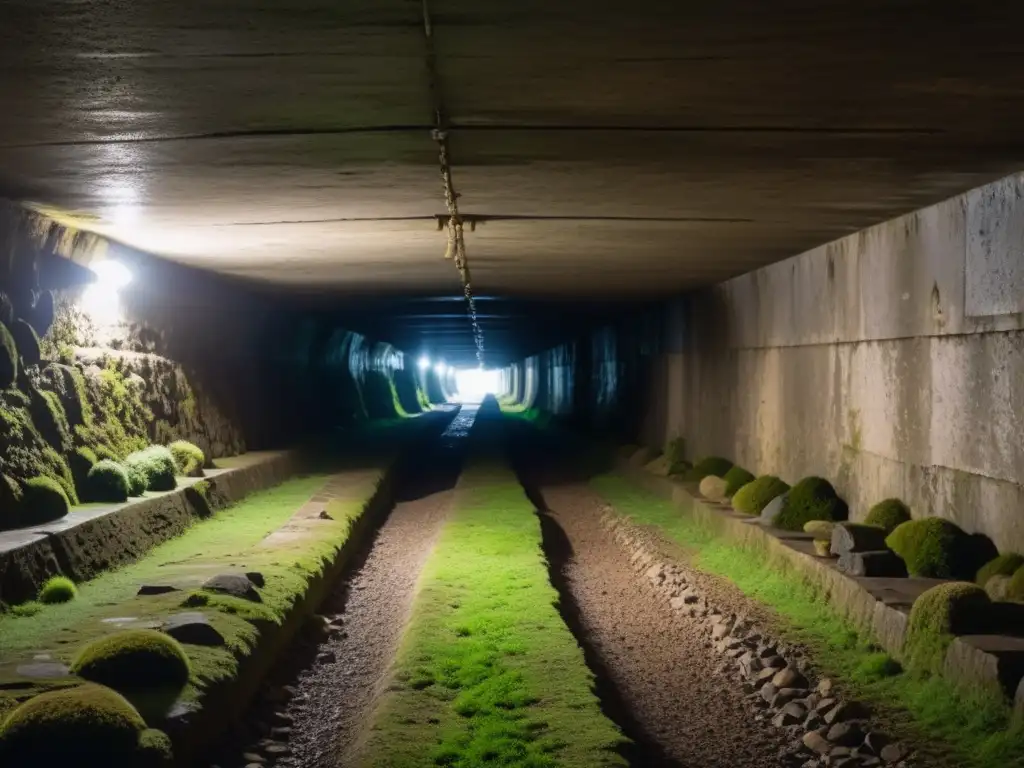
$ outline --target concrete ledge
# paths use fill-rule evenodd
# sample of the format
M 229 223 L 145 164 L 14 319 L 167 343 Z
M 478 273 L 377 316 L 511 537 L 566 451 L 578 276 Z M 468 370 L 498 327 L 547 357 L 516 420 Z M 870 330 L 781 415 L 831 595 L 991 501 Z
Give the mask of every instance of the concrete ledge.
M 61 573 L 79 581 L 88 580 L 99 573 L 135 560 L 153 547 L 179 534 L 194 520 L 237 501 L 252 492 L 278 484 L 297 471 L 299 454 L 290 451 L 254 453 L 219 461 L 219 468 L 207 470 L 206 478 L 180 478 L 177 490 L 161 493 L 147 493 L 145 498 L 114 505 L 89 504 L 74 508 L 66 517 L 48 524 L 0 533 L 0 602 L 14 604 L 34 599 L 43 583 L 53 575 Z M 208 486 L 204 501 L 198 493 L 188 490 L 200 480 L 205 480 Z
M 910 610 L 917 596 L 943 581 L 934 579 L 854 577 L 838 571 L 835 560 L 814 556 L 811 536 L 763 527 L 752 518 L 734 511 L 728 503 L 711 501 L 701 498 L 695 485 L 653 475 L 621 459 L 617 464 L 617 471 L 646 490 L 669 501 L 700 524 L 742 547 L 760 552 L 772 563 L 793 573 L 819 590 L 838 613 L 877 641 L 879 645 L 896 658 L 902 657 Z M 1024 679 L 1024 638 L 999 635 L 972 635 L 955 638 L 947 654 L 943 676 L 958 685 L 1012 698 Z M 1018 696 L 1018 708 L 1024 716 L 1024 696 Z

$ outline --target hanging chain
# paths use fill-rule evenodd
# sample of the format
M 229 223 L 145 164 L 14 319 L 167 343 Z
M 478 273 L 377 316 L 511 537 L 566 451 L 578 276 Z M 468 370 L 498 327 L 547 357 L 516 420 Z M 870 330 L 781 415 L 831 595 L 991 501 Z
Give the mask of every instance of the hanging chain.
M 438 154 L 448 218 L 444 225 L 447 236 L 446 259 L 453 259 L 461 280 L 478 361 L 482 368 L 484 362 L 484 339 L 477 313 L 465 243 L 463 222 L 459 212 L 458 203 L 459 196 L 454 187 L 449 157 L 448 136 L 438 80 L 431 19 L 427 0 L 422 0 L 428 76 L 434 109 L 435 127 L 430 134 L 438 147 Z

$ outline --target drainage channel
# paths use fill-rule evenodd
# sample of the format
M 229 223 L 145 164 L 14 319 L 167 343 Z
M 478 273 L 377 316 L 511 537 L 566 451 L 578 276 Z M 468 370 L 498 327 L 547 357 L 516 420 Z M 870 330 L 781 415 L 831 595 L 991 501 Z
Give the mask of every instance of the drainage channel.
M 719 670 L 719 661 L 707 646 L 706 633 L 676 613 L 631 568 L 621 549 L 607 536 L 599 524 L 602 502 L 575 470 L 565 444 L 553 441 L 527 427 L 515 430 L 511 449 L 524 488 L 538 509 L 553 586 L 559 591 L 562 616 L 578 640 L 596 680 L 596 691 L 606 715 L 615 721 L 634 744 L 623 754 L 632 766 L 701 766 L 707 768 L 774 768 L 784 766 L 783 741 L 775 730 L 759 726 L 741 690 Z
M 376 530 L 372 532 L 338 584 L 320 607 L 320 614 L 285 653 L 250 714 L 243 733 L 236 734 L 214 763 L 219 768 L 262 768 L 266 766 L 300 766 L 304 768 L 333 768 L 352 764 L 377 699 L 383 689 L 413 603 L 416 582 L 450 509 L 451 493 L 461 471 L 467 437 L 476 415 L 476 406 L 464 406 L 441 435 L 424 443 L 402 460 L 396 479 L 394 506 Z

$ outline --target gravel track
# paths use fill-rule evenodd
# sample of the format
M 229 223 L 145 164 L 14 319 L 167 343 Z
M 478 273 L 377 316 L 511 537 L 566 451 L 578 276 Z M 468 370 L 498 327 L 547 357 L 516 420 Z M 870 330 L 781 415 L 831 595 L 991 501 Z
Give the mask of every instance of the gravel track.
M 395 505 L 347 569 L 347 574 L 319 608 L 322 621 L 311 623 L 290 648 L 265 686 L 261 702 L 253 709 L 248 737 L 233 739 L 235 745 L 221 765 L 257 765 L 332 768 L 353 765 L 375 705 L 387 685 L 389 672 L 414 600 L 418 579 L 451 507 L 452 491 L 461 468 L 466 436 L 475 416 L 475 409 L 463 408 L 442 436 L 423 445 L 405 460 L 397 476 Z
M 694 620 L 671 611 L 655 590 L 629 567 L 625 554 L 598 524 L 604 502 L 583 483 L 540 487 L 546 509 L 542 515 L 546 546 L 556 585 L 561 587 L 564 613 L 588 652 L 588 661 L 602 680 L 598 689 L 607 711 L 639 745 L 630 760 L 637 766 L 679 766 L 709 768 L 773 768 L 787 765 L 783 755 L 788 744 L 784 734 L 773 728 L 755 723 L 751 707 L 733 679 L 720 671 L 720 661 L 707 646 L 706 632 Z

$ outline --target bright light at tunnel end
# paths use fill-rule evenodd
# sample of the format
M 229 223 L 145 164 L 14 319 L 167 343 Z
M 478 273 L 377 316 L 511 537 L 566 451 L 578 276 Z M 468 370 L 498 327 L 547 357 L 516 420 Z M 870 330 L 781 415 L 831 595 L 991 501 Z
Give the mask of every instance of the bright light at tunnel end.
M 481 403 L 488 394 L 496 394 L 501 387 L 500 371 L 481 368 L 469 368 L 467 369 L 455 369 L 454 373 L 455 385 L 455 392 L 452 400 L 468 403 Z
M 418 366 L 421 371 L 426 371 L 430 367 L 431 363 L 430 359 L 425 354 L 418 359 Z

